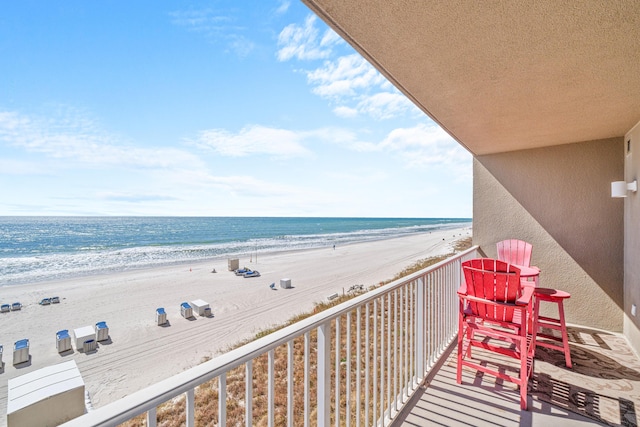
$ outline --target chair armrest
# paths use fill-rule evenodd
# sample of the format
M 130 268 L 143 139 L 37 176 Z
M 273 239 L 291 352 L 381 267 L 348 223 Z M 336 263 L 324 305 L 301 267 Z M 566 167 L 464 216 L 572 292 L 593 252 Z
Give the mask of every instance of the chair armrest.
M 530 304 L 531 302 L 535 287 L 531 286 L 522 286 L 523 293 L 520 298 L 519 298 L 515 301 L 516 305 L 523 305 L 525 306 Z

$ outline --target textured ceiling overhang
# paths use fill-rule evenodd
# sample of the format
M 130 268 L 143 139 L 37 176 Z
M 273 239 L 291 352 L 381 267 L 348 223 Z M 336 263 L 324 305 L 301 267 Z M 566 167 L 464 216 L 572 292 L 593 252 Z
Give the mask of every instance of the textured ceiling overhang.
M 474 154 L 478 155 L 622 136 L 640 120 L 640 1 L 591 0 L 577 1 L 439 1 L 417 0 L 301 0 L 358 51 L 420 108 Z

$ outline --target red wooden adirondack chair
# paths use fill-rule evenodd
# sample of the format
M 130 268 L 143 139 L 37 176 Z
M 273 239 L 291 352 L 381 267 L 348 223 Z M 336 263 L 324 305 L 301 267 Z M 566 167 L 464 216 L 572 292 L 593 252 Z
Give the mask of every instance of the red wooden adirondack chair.
M 521 240 L 513 239 L 507 239 L 497 243 L 497 259 L 504 261 L 511 264 L 515 264 L 529 267 L 530 266 L 532 251 L 532 245 L 529 243 Z
M 516 384 L 520 387 L 520 401 L 522 409 L 527 409 L 527 384 L 532 368 L 533 349 L 527 335 L 528 316 L 531 311 L 534 287 L 528 286 L 521 286 L 519 269 L 503 261 L 485 258 L 466 261 L 462 264 L 465 280 L 458 291 L 460 306 L 459 314 L 457 382 L 462 383 L 462 367 L 466 366 Z M 490 352 L 514 358 L 520 362 L 518 376 L 509 375 L 506 370 L 502 372 L 482 365 L 480 361 L 471 360 L 473 347 L 478 347 Z

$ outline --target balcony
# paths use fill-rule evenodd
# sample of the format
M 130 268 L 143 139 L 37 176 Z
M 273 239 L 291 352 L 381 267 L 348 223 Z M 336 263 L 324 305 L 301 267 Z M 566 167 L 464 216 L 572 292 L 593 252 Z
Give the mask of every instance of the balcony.
M 462 385 L 455 382 L 455 345 L 458 303 L 456 293 L 460 281 L 462 261 L 479 256 L 476 246 L 424 270 L 366 293 L 264 337 L 69 422 L 65 426 L 112 426 L 122 424 L 136 426 L 175 425 L 197 426 L 202 425 L 290 426 L 329 425 L 365 426 L 484 425 L 637 425 L 635 402 L 640 402 L 640 363 L 621 335 L 574 326 L 569 330 L 574 370 L 564 368 L 562 354 L 551 350 L 537 350 L 534 377 L 529 384 L 530 411 L 521 411 L 515 386 L 465 370 Z M 496 360 L 503 370 L 511 369 L 508 361 Z

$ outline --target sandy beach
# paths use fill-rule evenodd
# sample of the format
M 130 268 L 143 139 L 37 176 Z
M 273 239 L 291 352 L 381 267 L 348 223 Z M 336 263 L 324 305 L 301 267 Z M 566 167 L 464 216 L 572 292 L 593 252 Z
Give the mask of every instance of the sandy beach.
M 3 368 L 0 374 L 0 425 L 6 425 L 7 393 L 8 380 L 43 367 L 75 359 L 95 408 L 104 405 L 200 363 L 206 358 L 213 357 L 239 341 L 253 337 L 260 330 L 283 322 L 294 315 L 312 310 L 313 304 L 336 292 L 341 293 L 356 284 L 370 286 L 391 278 L 404 268 L 421 259 L 451 252 L 454 241 L 471 235 L 471 228 L 459 228 L 372 242 L 285 253 L 261 254 L 240 258 L 240 265 L 260 271 L 261 276 L 256 278 L 240 278 L 227 269 L 227 258 L 223 259 L 60 281 L 0 288 L 0 303 L 22 302 L 23 310 L 0 314 L 0 345 L 4 345 Z M 76 350 L 69 354 L 59 355 L 56 350 L 55 332 L 67 328 L 73 337 L 73 329 L 94 324 L 104 320 L 109 327 L 110 340 L 99 343 L 97 351 L 85 354 Z M 180 302 L 202 299 L 210 304 L 213 316 L 184 319 L 180 314 Z M 12 366 L 13 342 L 24 338 L 30 339 L 31 361 L 18 366 Z M 169 325 L 161 328 L 155 324 L 155 311 L 158 306 L 166 309 Z M 58 296 L 61 303 L 44 306 L 38 304 L 41 298 Z M 278 286 L 281 278 L 291 278 L 292 289 L 282 289 Z M 269 285 L 276 282 L 276 290 L 270 290 Z

